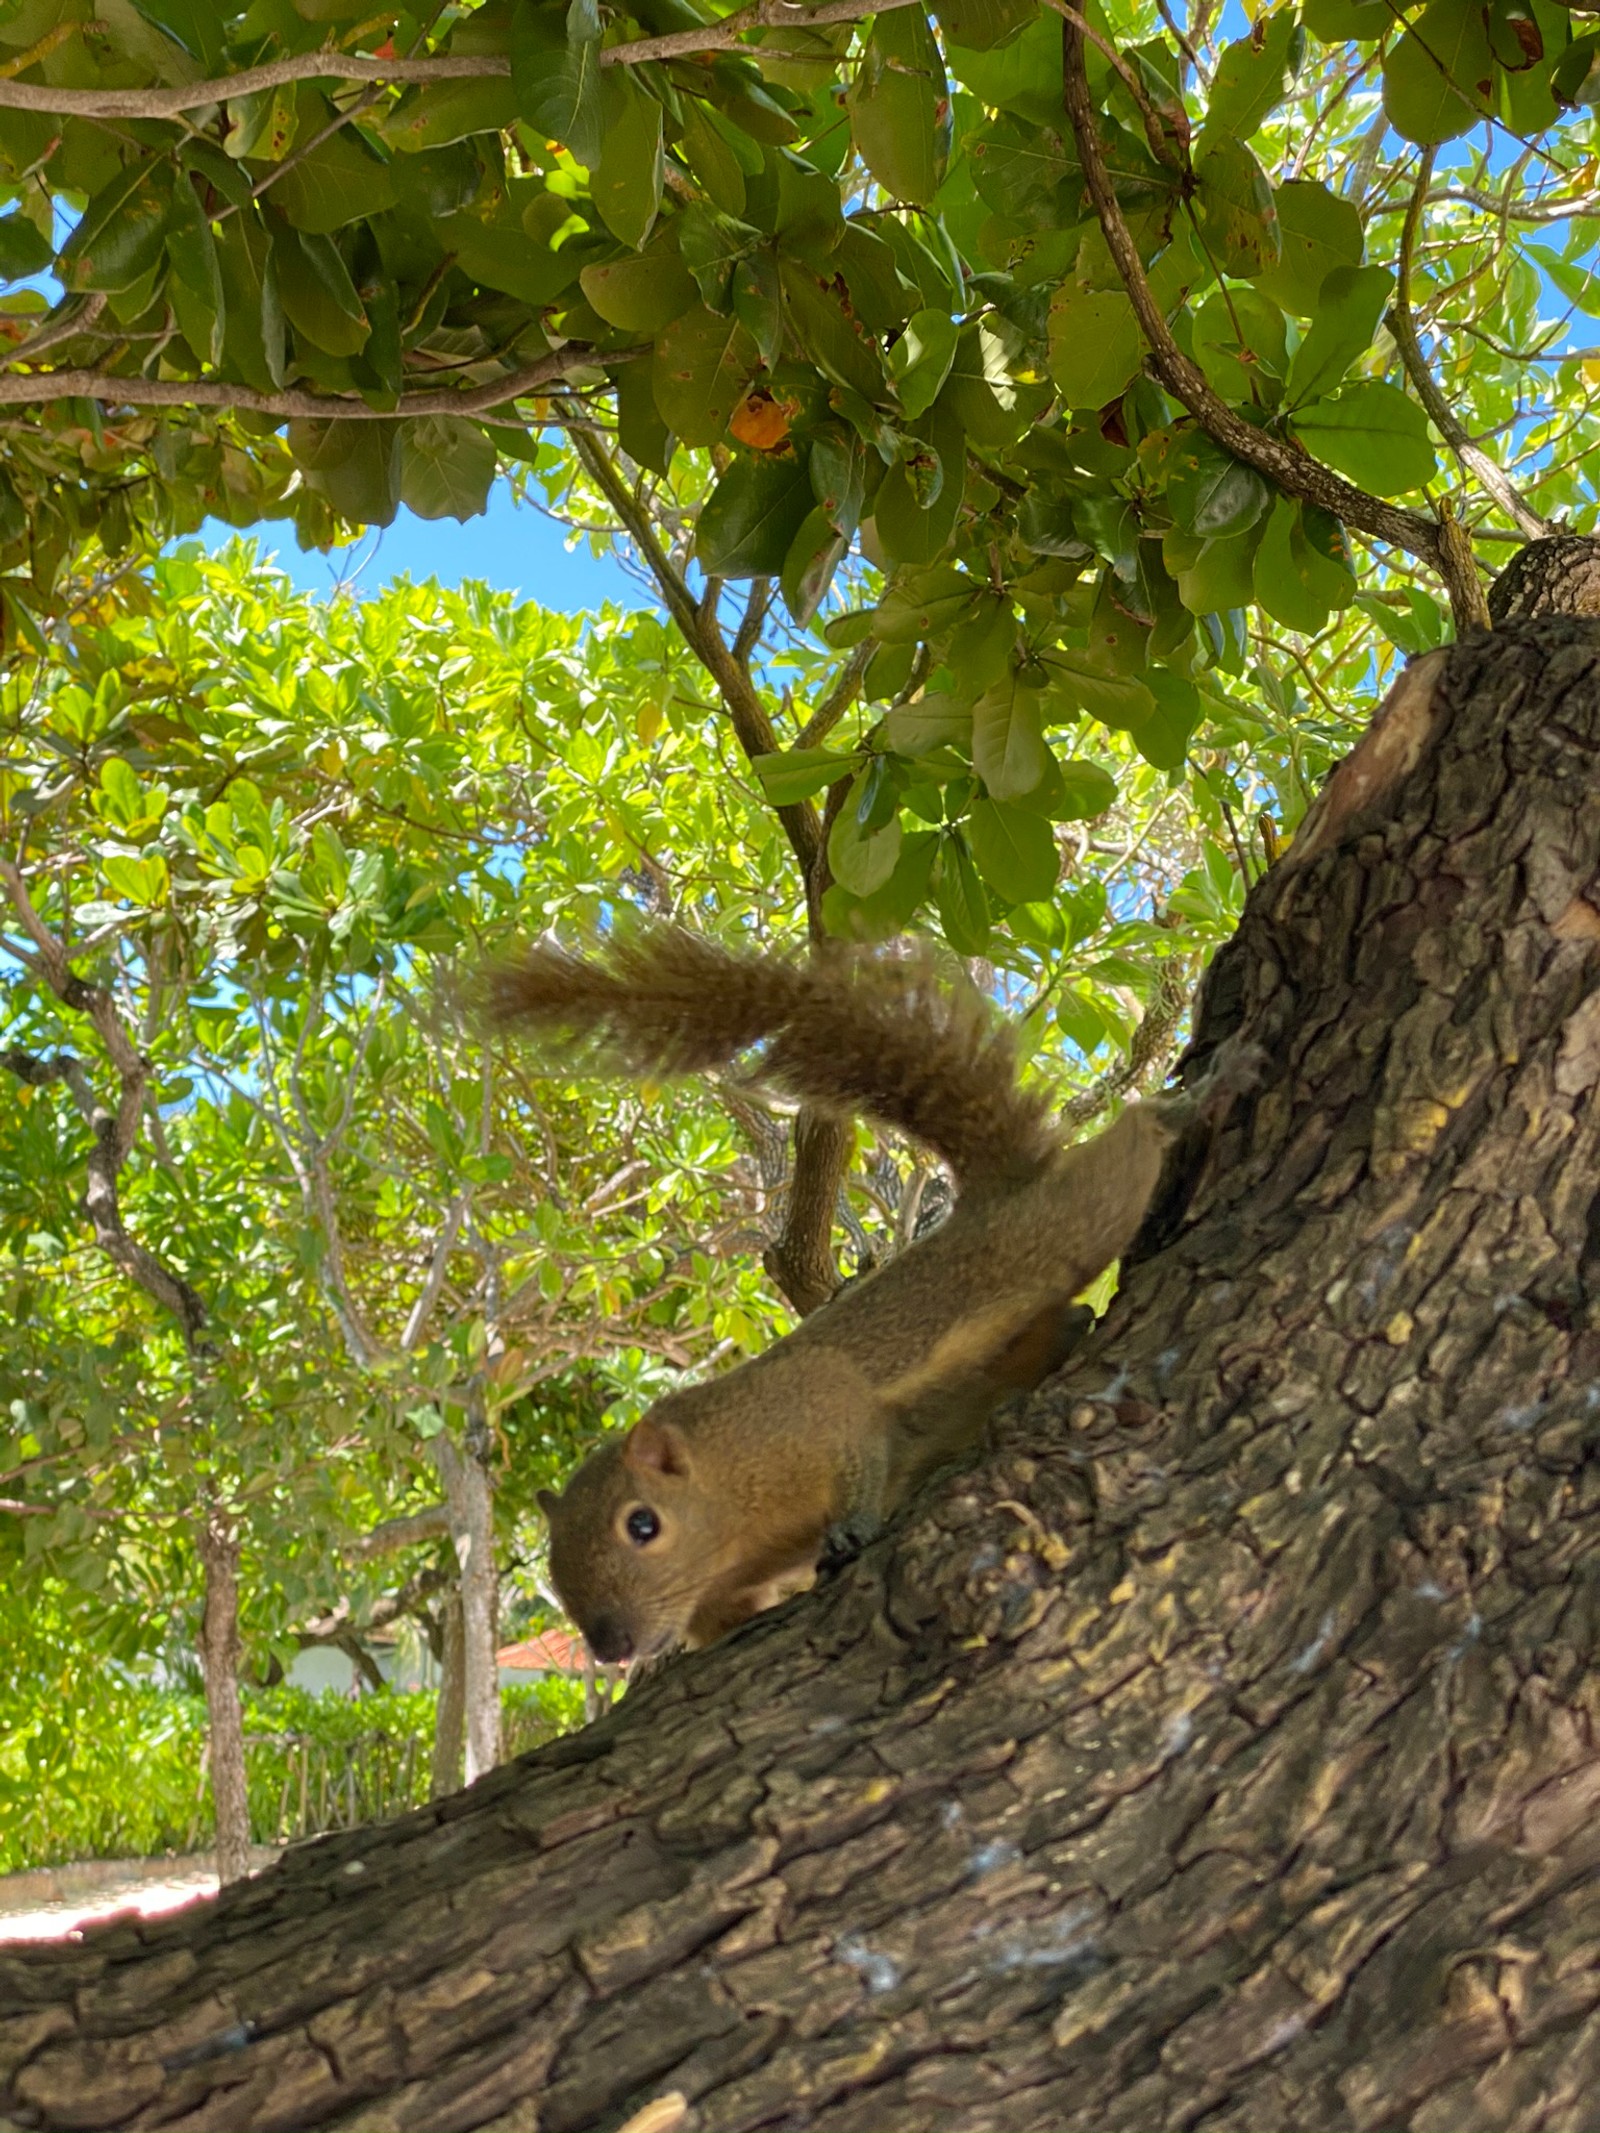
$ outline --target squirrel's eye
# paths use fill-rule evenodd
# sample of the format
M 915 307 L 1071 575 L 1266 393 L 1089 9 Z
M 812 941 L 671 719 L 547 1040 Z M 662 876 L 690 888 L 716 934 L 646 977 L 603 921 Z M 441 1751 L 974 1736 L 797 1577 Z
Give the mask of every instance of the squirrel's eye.
M 638 1545 L 646 1545 L 659 1535 L 661 1529 L 659 1516 L 649 1507 L 637 1507 L 628 1514 L 625 1524 L 628 1537 Z

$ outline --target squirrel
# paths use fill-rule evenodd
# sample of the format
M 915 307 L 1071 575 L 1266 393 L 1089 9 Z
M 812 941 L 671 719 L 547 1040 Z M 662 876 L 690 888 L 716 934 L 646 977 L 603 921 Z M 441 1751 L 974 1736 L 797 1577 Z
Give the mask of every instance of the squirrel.
M 851 1283 L 764 1353 L 711 1380 L 669 1394 L 583 1462 L 562 1495 L 543 1489 L 553 1585 L 599 1661 L 653 1658 L 677 1645 L 703 1646 L 809 1582 L 830 1535 L 857 1540 L 879 1527 L 933 1470 L 975 1446 L 997 1404 L 1058 1368 L 1084 1324 L 1071 1301 L 1134 1241 L 1175 1136 L 1256 1078 L 1255 1063 L 1218 1070 L 1201 1091 L 1132 1104 L 1098 1137 L 1066 1146 L 1041 1094 L 1020 1085 L 1014 1039 L 973 987 L 943 985 L 927 955 L 838 954 L 809 964 L 731 953 L 679 928 L 658 928 L 614 941 L 599 962 L 541 944 L 492 980 L 494 1020 L 556 1034 L 598 1064 L 638 1076 L 685 1074 L 727 1065 L 761 1042 L 753 1077 L 813 1107 L 890 1126 L 929 1147 L 954 1173 L 959 1193 L 950 1218 L 878 1269 Z

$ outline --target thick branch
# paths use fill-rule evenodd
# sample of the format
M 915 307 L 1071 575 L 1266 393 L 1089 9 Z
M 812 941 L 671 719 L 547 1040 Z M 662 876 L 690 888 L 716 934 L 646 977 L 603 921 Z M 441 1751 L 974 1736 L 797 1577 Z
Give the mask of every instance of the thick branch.
M 155 379 L 84 369 L 0 374 L 0 405 L 47 403 L 70 397 L 91 398 L 111 404 L 209 408 L 244 411 L 280 419 L 401 420 L 418 416 L 484 413 L 546 386 L 578 369 L 630 360 L 647 351 L 635 349 L 598 356 L 589 348 L 569 346 L 483 385 L 460 390 L 421 390 L 401 395 L 393 408 L 372 407 L 358 397 L 287 390 L 267 394 L 243 385 L 212 379 L 181 380 Z
M 1437 570 L 1446 583 L 1458 629 L 1476 625 L 1482 596 L 1474 571 L 1462 569 L 1461 541 L 1442 536 L 1441 528 L 1423 515 L 1388 503 L 1351 484 L 1296 447 L 1249 424 L 1214 392 L 1200 368 L 1180 349 L 1151 290 L 1138 250 L 1118 204 L 1101 147 L 1084 65 L 1084 40 L 1073 21 L 1063 20 L 1064 102 L 1074 133 L 1089 195 L 1148 347 L 1151 367 L 1160 382 L 1226 450 L 1270 480 L 1283 494 L 1325 510 L 1355 529 L 1398 547 Z
M 368 1634 L 416 1612 L 423 1603 L 455 1583 L 457 1574 L 452 1566 L 425 1563 L 400 1589 L 377 1598 L 360 1623 L 354 1621 L 348 1600 L 343 1599 L 326 1615 L 291 1630 L 297 1644 L 303 1649 L 326 1644 L 340 1644 L 347 1636 Z
M 109 119 L 167 119 L 255 93 L 303 81 L 336 80 L 400 84 L 510 77 L 510 58 L 500 54 L 439 54 L 426 58 L 378 57 L 325 50 L 292 55 L 226 76 L 162 88 L 94 90 L 0 80 L 0 106 L 62 116 Z M 763 28 L 809 28 L 865 19 L 912 4 L 914 0 L 826 0 L 818 6 L 791 5 L 788 0 L 757 0 L 719 23 L 609 47 L 600 55 L 601 66 L 631 65 L 735 49 L 749 32 Z
M 365 1534 L 355 1538 L 344 1549 L 345 1554 L 357 1560 L 365 1561 L 419 1543 L 446 1537 L 450 1530 L 448 1507 L 443 1504 L 434 1504 L 412 1513 L 385 1521 Z
M 1415 244 L 1434 163 L 1435 150 L 1425 149 L 1402 231 L 1395 298 L 1386 318 L 1408 377 L 1431 421 L 1464 468 L 1473 473 L 1529 540 L 1548 536 L 1557 530 L 1551 522 L 1526 503 L 1498 463 L 1473 440 L 1435 380 L 1421 347 L 1411 303 L 1409 287 Z

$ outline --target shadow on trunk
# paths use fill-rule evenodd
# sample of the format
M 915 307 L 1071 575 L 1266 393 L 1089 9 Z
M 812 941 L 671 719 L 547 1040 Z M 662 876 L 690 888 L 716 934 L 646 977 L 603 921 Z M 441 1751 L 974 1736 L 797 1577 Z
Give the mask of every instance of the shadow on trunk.
M 977 2129 L 1572 2128 L 1600 2125 L 1600 1758 L 1596 1679 L 1600 1310 L 1590 1292 L 1600 1158 L 1600 625 L 1555 619 L 1482 636 L 1414 668 L 1262 885 L 1204 990 L 1195 1053 L 1241 1031 L 1268 1052 L 1268 1077 L 1149 1231 L 1109 1317 L 1066 1371 L 1002 1426 L 990 1461 L 927 1492 L 885 1540 L 809 1595 L 642 1685 L 600 1723 L 396 1824 L 312 1844 L 205 1909 L 0 1961 L 0 2103 L 28 2127 L 608 2129 L 666 2090 L 685 2097 L 692 2128 Z

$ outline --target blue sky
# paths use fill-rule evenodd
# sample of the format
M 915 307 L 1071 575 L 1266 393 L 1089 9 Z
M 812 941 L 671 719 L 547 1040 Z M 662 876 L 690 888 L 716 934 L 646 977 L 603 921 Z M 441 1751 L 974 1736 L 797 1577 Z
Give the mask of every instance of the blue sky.
M 301 552 L 288 521 L 265 521 L 252 531 L 263 553 L 272 554 L 297 589 L 326 595 L 343 579 L 352 578 L 361 592 L 375 592 L 402 574 L 418 582 L 431 577 L 452 588 L 468 577 L 526 596 L 549 608 L 569 611 L 597 607 L 607 599 L 630 608 L 647 604 L 647 593 L 613 558 L 592 556 L 586 541 L 568 551 L 566 530 L 530 505 L 517 506 L 505 482 L 493 489 L 487 513 L 467 521 L 423 521 L 402 507 L 393 526 L 371 533 L 352 547 L 329 553 Z M 231 528 L 210 520 L 200 535 L 206 547 L 221 547 L 234 536 Z

